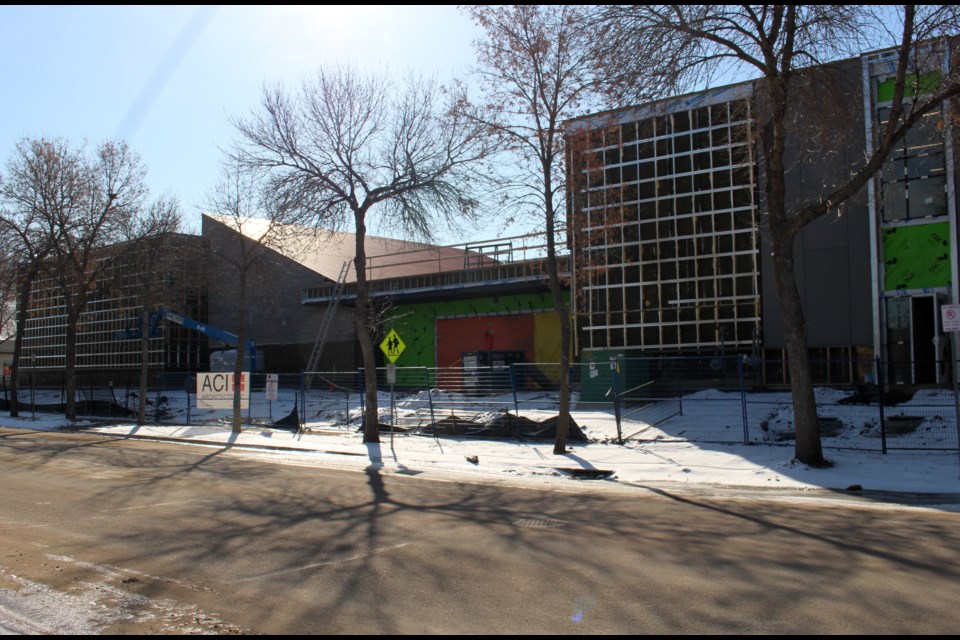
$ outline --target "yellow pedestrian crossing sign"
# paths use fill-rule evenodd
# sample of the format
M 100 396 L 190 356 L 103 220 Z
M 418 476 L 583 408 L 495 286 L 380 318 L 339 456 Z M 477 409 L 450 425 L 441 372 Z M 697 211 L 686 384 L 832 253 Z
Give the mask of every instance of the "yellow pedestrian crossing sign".
M 395 363 L 404 350 L 405 349 L 405 345 L 396 331 L 391 329 L 391 330 L 380 344 L 381 349 L 391 363 Z

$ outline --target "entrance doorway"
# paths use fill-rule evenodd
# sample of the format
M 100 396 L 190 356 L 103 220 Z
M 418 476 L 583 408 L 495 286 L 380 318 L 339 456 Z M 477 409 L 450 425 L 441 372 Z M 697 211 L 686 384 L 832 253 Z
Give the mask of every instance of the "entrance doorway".
M 907 297 L 887 298 L 886 303 L 887 362 L 888 381 L 893 384 L 933 384 L 941 381 L 939 367 L 940 354 L 938 346 L 941 342 L 938 320 L 940 297 L 934 293 Z

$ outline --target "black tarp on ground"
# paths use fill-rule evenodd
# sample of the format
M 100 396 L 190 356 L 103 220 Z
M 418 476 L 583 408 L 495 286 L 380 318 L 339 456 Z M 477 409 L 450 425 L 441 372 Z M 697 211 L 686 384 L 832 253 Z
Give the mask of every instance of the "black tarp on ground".
M 485 416 L 484 420 L 461 418 L 455 415 L 448 416 L 430 425 L 422 426 L 413 431 L 421 434 L 450 436 L 467 436 L 500 439 L 524 438 L 533 439 L 555 439 L 559 416 L 555 416 L 539 422 L 504 412 L 489 416 Z M 569 426 L 568 440 L 586 442 L 588 439 L 571 416 Z
M 860 386 L 855 393 L 839 400 L 837 404 L 862 404 L 866 405 L 875 404 L 879 404 L 881 397 L 885 406 L 894 406 L 910 401 L 915 394 L 915 390 L 909 389 L 889 389 L 881 394 L 878 388 L 874 387 Z
M 270 428 L 290 430 L 296 433 L 300 431 L 301 427 L 298 412 L 298 402 L 295 401 L 292 411 L 286 416 L 276 421 L 270 425 Z

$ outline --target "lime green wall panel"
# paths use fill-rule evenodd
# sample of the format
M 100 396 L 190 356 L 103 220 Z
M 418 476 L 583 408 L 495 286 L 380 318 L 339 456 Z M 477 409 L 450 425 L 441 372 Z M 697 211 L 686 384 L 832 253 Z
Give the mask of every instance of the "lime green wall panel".
M 919 76 L 919 82 L 916 76 L 908 76 L 905 81 L 904 97 L 911 97 L 918 94 L 920 95 L 932 93 L 940 87 L 941 75 L 939 72 L 931 72 Z M 893 99 L 895 87 L 895 78 L 892 77 L 882 82 L 878 82 L 877 87 L 877 102 L 887 102 Z M 917 89 L 918 85 L 920 89 L 918 93 Z
M 945 287 L 949 285 L 951 280 L 951 258 L 950 227 L 948 222 L 903 226 L 890 228 L 883 230 L 884 272 L 884 291 Z

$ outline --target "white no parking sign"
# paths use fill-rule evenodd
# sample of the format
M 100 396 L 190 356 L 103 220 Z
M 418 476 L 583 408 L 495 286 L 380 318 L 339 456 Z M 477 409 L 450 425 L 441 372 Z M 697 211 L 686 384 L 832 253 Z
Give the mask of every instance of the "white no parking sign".
M 279 377 L 278 374 L 267 374 L 266 378 L 265 393 L 266 399 L 271 401 L 278 399 L 278 381 Z
M 960 304 L 951 304 L 949 305 L 942 305 L 941 310 L 943 328 L 944 332 L 960 332 Z

